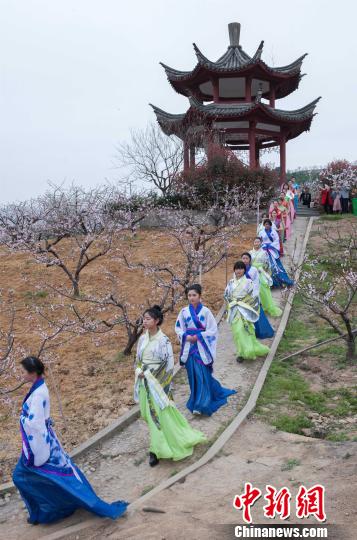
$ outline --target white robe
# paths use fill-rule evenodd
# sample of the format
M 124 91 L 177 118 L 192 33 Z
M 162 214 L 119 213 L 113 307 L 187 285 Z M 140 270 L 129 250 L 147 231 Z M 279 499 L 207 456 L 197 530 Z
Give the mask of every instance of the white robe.
M 202 362 L 206 365 L 212 364 L 216 357 L 216 353 L 218 334 L 218 328 L 215 318 L 209 308 L 203 305 L 197 316 L 204 328 L 200 335 L 205 344 L 205 348 L 199 340 L 197 342 L 198 349 Z M 181 310 L 175 324 L 175 331 L 182 346 L 185 334 L 188 329 L 197 329 L 194 323 L 193 323 L 189 306 L 187 306 Z M 189 355 L 191 343 L 186 340 L 181 350 L 180 362 L 184 364 L 187 362 Z
M 279 236 L 277 232 L 271 229 L 270 234 L 273 240 L 271 241 L 264 228 L 264 230 L 260 235 L 262 242 L 262 244 L 269 244 L 273 246 L 277 251 L 277 254 L 273 249 L 272 252 L 272 256 L 276 259 L 280 257 L 280 245 Z
M 257 297 L 258 299 L 260 296 L 260 286 L 259 273 L 257 269 L 253 266 L 251 266 L 248 272 L 253 284 L 253 296 Z M 250 278 L 247 275 L 248 279 Z
M 40 466 L 47 462 L 50 456 L 50 440 L 48 436 L 48 430 L 46 424 L 50 416 L 50 402 L 48 389 L 46 383 L 42 383 L 39 387 L 35 389 L 25 402 L 24 402 L 20 419 L 21 425 L 24 432 L 23 437 L 23 452 L 27 461 L 33 461 L 33 465 Z

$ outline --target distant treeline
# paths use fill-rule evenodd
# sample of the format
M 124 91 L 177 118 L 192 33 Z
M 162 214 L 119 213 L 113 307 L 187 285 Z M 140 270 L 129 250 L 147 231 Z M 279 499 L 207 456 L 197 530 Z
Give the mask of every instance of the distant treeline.
M 321 167 L 313 167 L 311 168 L 291 170 L 290 169 L 287 173 L 288 178 L 294 177 L 297 183 L 303 183 L 309 181 L 309 182 L 318 179 L 319 175 L 323 168 Z

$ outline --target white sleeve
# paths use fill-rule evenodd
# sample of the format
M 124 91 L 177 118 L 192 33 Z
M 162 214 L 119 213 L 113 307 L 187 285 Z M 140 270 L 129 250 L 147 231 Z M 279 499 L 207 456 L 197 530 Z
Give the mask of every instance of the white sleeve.
M 180 343 L 182 343 L 182 337 L 186 330 L 186 325 L 183 314 L 183 309 L 181 309 L 175 324 L 175 331 L 179 339 Z
M 280 245 L 279 236 L 277 232 L 277 231 L 272 230 L 271 235 L 272 233 L 273 238 L 273 242 L 272 243 L 273 247 L 279 251 L 280 251 Z
M 165 343 L 163 345 L 163 356 L 165 357 L 166 361 L 166 372 L 168 372 L 173 371 L 174 367 L 174 358 L 172 346 L 170 341 L 167 337 L 167 339 L 165 339 Z
M 31 400 L 28 412 L 28 414 L 23 423 L 23 428 L 26 434 L 29 445 L 34 458 L 34 466 L 40 466 L 47 462 L 50 456 L 50 445 L 47 427 L 45 421 L 45 407 L 46 401 L 41 393 L 34 393 Z

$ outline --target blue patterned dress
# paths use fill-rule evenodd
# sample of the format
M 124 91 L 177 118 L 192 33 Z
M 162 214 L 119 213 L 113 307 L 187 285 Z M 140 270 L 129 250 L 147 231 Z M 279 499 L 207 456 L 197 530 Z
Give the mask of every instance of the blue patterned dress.
M 83 508 L 100 516 L 115 519 L 124 513 L 128 504 L 124 501 L 119 501 L 109 504 L 99 498 L 83 474 L 64 451 L 53 429 L 50 413 L 50 402 L 48 389 L 43 378 L 38 378 L 24 399 L 20 419 L 20 429 L 22 437 L 22 454 L 13 473 L 13 481 L 25 503 L 29 514 L 29 523 L 50 523 L 69 516 L 78 508 Z
M 236 393 L 236 391 L 222 387 L 218 381 L 212 376 L 213 369 L 213 365 L 216 355 L 216 351 L 218 331 L 217 324 L 213 315 L 209 309 L 200 303 L 196 308 L 191 305 L 182 309 L 177 319 L 175 329 L 181 343 L 180 363 L 186 367 L 190 388 L 190 396 L 186 406 L 191 412 L 195 412 L 210 416 L 222 406 L 227 404 L 227 398 L 231 395 Z M 197 336 L 197 340 L 194 344 L 187 341 L 187 337 L 193 335 Z

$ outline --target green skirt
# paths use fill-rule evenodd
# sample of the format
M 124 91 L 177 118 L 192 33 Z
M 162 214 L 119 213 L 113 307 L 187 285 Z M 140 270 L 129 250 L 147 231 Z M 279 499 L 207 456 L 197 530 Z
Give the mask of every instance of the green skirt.
M 256 338 L 254 324 L 250 322 L 245 321 L 240 317 L 239 319 L 234 321 L 231 326 L 234 341 L 237 351 L 237 356 L 247 359 L 254 359 L 258 356 L 266 356 L 269 352 L 269 347 L 260 343 Z
M 142 383 L 139 390 L 139 399 L 141 415 L 146 422 L 148 426 L 150 434 L 150 452 L 154 453 L 158 459 L 171 459 L 175 461 L 184 459 L 192 455 L 194 446 L 200 443 L 206 442 L 206 437 L 199 431 L 192 428 L 184 417 L 175 406 L 169 406 L 162 410 L 159 408 L 151 397 L 148 398 L 148 391 Z
M 273 317 L 281 317 L 282 311 L 276 304 L 272 296 L 270 288 L 268 284 L 261 281 L 260 284 L 260 299 L 265 313 Z

